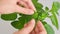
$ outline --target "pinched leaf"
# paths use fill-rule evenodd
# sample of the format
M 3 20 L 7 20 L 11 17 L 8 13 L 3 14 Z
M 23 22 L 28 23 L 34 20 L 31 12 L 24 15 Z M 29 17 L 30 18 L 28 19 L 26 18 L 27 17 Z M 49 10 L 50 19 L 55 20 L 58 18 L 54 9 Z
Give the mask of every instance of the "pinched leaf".
M 37 17 L 38 19 L 38 13 L 36 11 L 32 16 L 32 18 L 36 19 Z
M 12 13 L 10 14 L 2 14 L 1 17 L 3 20 L 8 20 L 6 21 L 11 20 L 15 20 L 17 18 L 17 14 L 16 13 Z
M 28 23 L 32 18 L 32 16 L 30 15 L 23 15 L 17 19 L 20 19 L 18 20 L 24 23 Z
M 44 26 L 47 32 L 47 34 L 55 34 L 55 33 L 51 26 L 47 24 L 44 25 Z
M 36 12 L 32 15 L 28 15 L 20 14 L 21 17 L 18 19 L 23 21 L 24 19 L 24 22 L 27 22 L 31 20 L 32 18 L 37 19 L 38 17 L 38 13 Z

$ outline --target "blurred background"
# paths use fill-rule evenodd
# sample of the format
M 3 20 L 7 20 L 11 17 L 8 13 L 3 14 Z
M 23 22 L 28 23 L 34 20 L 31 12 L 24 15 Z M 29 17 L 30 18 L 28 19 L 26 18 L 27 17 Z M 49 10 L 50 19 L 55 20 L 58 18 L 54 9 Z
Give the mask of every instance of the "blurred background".
M 13 34 L 13 32 L 18 31 L 16 29 L 12 27 L 10 23 L 12 21 L 5 21 L 0 18 L 0 34 Z M 50 8 L 48 9 L 51 9 L 52 3 L 55 1 L 56 1 L 60 2 L 60 0 L 40 0 L 38 2 L 43 4 L 44 7 L 46 7 L 46 6 Z M 49 22 L 47 23 L 51 25 L 55 32 L 55 34 L 60 34 L 60 20 L 59 22 L 60 18 L 60 9 L 59 12 L 58 10 L 59 16 L 57 16 L 59 24 L 59 30 L 56 29 L 55 26 L 53 26 L 49 18 L 46 18 L 46 21 Z

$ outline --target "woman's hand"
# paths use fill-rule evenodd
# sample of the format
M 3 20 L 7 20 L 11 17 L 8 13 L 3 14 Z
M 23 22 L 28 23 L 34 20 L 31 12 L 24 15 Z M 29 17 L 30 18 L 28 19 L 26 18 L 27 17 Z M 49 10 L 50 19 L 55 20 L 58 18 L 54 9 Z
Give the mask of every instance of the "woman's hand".
M 35 8 L 31 0 L 1 0 L 0 3 L 0 14 L 7 14 L 16 12 L 20 13 L 27 14 L 29 15 L 34 13 Z M 22 4 L 24 7 L 21 7 Z M 18 4 L 17 5 L 17 3 L 18 3 Z
M 38 21 L 36 27 L 35 26 L 35 20 L 33 19 L 27 24 L 24 25 L 26 26 L 22 29 L 14 33 L 15 34 L 47 34 L 47 33 L 43 25 L 40 21 Z M 34 27 L 35 27 L 35 28 L 34 29 Z

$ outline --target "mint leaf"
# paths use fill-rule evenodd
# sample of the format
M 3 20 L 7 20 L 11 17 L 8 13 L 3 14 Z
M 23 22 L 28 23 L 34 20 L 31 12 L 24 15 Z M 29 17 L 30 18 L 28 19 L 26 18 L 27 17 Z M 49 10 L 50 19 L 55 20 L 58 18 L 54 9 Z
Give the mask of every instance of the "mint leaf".
M 50 9 L 47 7 L 45 7 L 45 10 L 48 11 Z
M 10 24 L 15 28 L 17 29 L 21 29 L 25 26 L 23 25 L 27 23 L 33 18 L 36 19 L 38 15 L 38 13 L 36 13 L 32 15 L 28 15 L 20 14 L 21 17 L 18 18 L 19 21 L 14 21 Z
M 36 2 L 35 7 L 37 10 L 43 8 L 43 5 L 39 3 L 37 3 Z
M 32 16 L 30 15 L 19 15 L 22 16 L 18 18 L 20 22 L 21 21 L 24 23 L 28 23 L 28 20 L 29 22 L 32 18 Z
M 49 11 L 53 14 L 52 15 L 50 18 L 53 24 L 54 25 L 55 25 L 57 29 L 59 28 L 58 25 L 58 21 L 56 15 L 57 13 L 58 15 L 58 11 L 60 8 L 60 3 L 58 2 L 53 2 L 52 9 Z
M 58 25 L 58 21 L 56 16 L 53 12 L 52 14 L 54 15 L 50 16 L 51 22 L 52 20 L 53 25 L 55 25 L 57 29 L 59 28 Z
M 34 3 L 36 2 L 36 4 L 38 0 L 32 0 L 33 4 Z
M 18 29 L 22 29 L 24 27 L 24 23 L 23 23 L 19 21 L 13 21 L 11 24 L 14 28 Z
M 48 24 L 46 23 L 48 22 L 42 21 L 43 24 L 47 32 L 47 34 L 55 34 L 55 33 L 52 27 Z
M 44 7 L 43 6 L 41 3 L 38 3 L 38 0 L 32 0 L 33 3 L 36 9 L 38 10 Z
M 58 2 L 53 2 L 51 11 L 57 14 L 58 14 L 58 10 L 60 9 L 60 3 Z
M 47 22 L 43 21 L 42 22 L 43 25 L 47 24 Z
M 47 24 L 44 25 L 44 26 L 47 32 L 47 34 L 55 34 L 55 33 L 51 26 Z
M 48 16 L 48 13 L 42 9 L 39 11 L 38 12 L 38 16 L 39 14 L 38 19 L 42 21 L 43 20 Z
M 32 18 L 36 19 L 37 17 L 38 19 L 38 13 L 36 11 L 32 16 Z
M 37 19 L 38 17 L 38 13 L 36 12 L 32 15 L 28 15 L 20 14 L 21 18 L 20 16 L 19 21 L 20 19 L 24 19 L 26 21 L 30 21 L 32 18 Z
M 11 13 L 13 14 L 2 14 L 1 17 L 3 20 L 8 20 L 6 21 L 15 20 L 17 18 L 17 14 L 15 13 Z

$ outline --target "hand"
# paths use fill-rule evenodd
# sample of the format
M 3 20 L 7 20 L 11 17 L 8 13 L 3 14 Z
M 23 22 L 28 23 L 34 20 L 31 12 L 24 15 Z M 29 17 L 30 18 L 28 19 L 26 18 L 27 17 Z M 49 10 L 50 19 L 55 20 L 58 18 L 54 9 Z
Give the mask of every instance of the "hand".
M 27 24 L 25 24 L 24 28 L 14 33 L 15 34 L 47 34 L 47 33 L 43 25 L 40 21 L 38 21 L 36 27 L 34 29 L 35 24 L 35 20 L 33 19 Z
M 27 1 L 23 0 L 1 0 L 0 3 L 0 14 L 7 14 L 16 12 L 20 13 L 27 14 L 29 15 L 34 13 L 35 8 L 31 0 L 25 0 Z M 21 7 L 22 4 L 24 7 Z M 17 3 L 18 3 L 18 4 L 17 5 Z
M 29 34 L 47 34 L 47 33 L 43 25 L 40 21 L 38 21 L 36 26 L 35 29 Z

